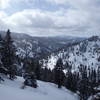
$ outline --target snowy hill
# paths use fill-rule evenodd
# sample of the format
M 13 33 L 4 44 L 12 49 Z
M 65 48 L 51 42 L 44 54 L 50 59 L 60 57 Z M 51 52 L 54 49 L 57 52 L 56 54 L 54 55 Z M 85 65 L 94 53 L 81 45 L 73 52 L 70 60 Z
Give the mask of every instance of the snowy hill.
M 16 36 L 17 34 L 13 36 L 13 37 L 15 41 L 16 47 L 17 45 L 18 53 L 19 55 L 24 56 L 25 52 L 25 45 L 28 44 L 30 44 L 26 47 L 30 48 L 31 54 L 30 52 L 30 56 L 34 56 L 32 57 L 36 56 L 40 58 L 44 58 L 47 54 L 48 55 L 53 52 L 56 51 L 61 48 L 64 47 L 64 46 L 70 44 L 68 43 L 74 44 L 72 43 L 76 42 L 74 43 L 82 41 L 82 40 L 86 38 L 79 38 L 75 37 L 71 38 L 72 37 L 68 38 L 70 37 L 34 37 L 26 35 L 22 34 L 24 35 L 22 37 Z
M 37 56 L 41 58 L 43 58 L 47 55 L 65 46 L 66 44 L 67 46 L 70 42 L 71 44 L 74 43 L 84 40 L 86 38 L 74 37 L 67 36 L 63 37 L 64 36 L 60 37 L 59 36 L 51 37 L 35 37 L 25 34 L 23 34 L 11 32 L 11 35 L 14 41 L 17 48 L 17 53 L 20 57 L 24 57 L 25 56 L 26 48 L 27 45 L 27 49 L 30 51 L 30 55 L 28 56 L 32 57 Z M 3 36 L 5 36 L 6 32 L 4 32 L 0 31 L 0 34 Z
M 6 79 L 5 80 L 3 83 L 0 83 L 0 100 L 78 100 L 78 96 L 75 94 L 74 94 L 68 90 L 64 88 L 60 89 L 57 88 L 56 85 L 52 84 L 53 83 L 48 83 L 40 81 L 38 81 L 38 85 L 39 87 L 35 89 L 36 88 L 26 87 L 25 89 L 21 89 L 22 84 L 24 80 L 22 79 L 24 78 L 19 77 L 14 81 L 13 81 Z
M 100 66 L 100 37 L 96 36 L 94 36 L 90 38 L 83 41 L 79 43 L 74 45 L 70 45 L 69 47 L 67 46 L 61 50 L 58 51 L 60 52 L 53 53 L 47 58 L 49 59 L 44 60 L 44 66 L 46 66 L 51 69 L 53 69 L 56 64 L 56 62 L 59 57 L 62 58 L 64 65 L 67 61 L 69 64 L 70 65 L 72 65 L 72 69 L 75 70 L 77 70 L 78 66 L 81 64 L 85 66 L 96 68 L 99 66 Z

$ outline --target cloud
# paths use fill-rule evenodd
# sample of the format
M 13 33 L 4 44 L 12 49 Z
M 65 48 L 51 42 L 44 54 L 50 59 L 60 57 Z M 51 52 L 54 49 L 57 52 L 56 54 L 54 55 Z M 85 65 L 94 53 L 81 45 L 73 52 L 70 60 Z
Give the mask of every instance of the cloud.
M 48 2 L 59 4 L 66 4 L 68 0 L 45 0 Z
M 8 7 L 11 0 L 0 0 L 0 9 L 4 9 Z
M 65 32 L 63 33 L 63 30 L 66 30 L 66 32 L 71 31 L 71 32 L 75 30 L 77 30 L 77 28 L 82 27 L 83 27 L 85 23 L 86 24 L 88 19 L 88 15 L 75 10 L 70 10 L 72 11 L 68 10 L 63 16 L 61 13 L 63 11 L 52 12 L 44 11 L 44 12 L 40 10 L 39 10 L 27 9 L 29 10 L 25 10 L 20 12 L 15 13 L 12 15 L 5 18 L 4 20 L 7 26 L 8 24 L 10 28 L 14 31 L 14 30 L 16 31 L 18 30 L 20 32 L 26 32 L 33 33 L 38 35 L 42 33 L 43 35 L 45 35 L 43 34 L 48 35 L 48 33 L 54 35 L 60 34 L 65 34 Z M 64 10 L 63 12 L 65 12 Z M 53 33 L 50 33 L 51 32 Z
M 99 15 L 100 9 L 100 5 L 99 7 L 100 1 L 98 0 L 46 0 L 44 1 L 51 5 L 55 5 L 59 7 L 59 10 L 54 8 L 56 10 L 52 11 L 46 9 L 36 8 L 29 8 L 28 6 L 30 6 L 34 5 L 36 2 L 36 0 L 13 0 L 10 4 L 6 4 L 4 5 L 9 5 L 10 9 L 12 4 L 16 4 L 16 7 L 20 5 L 21 6 L 20 4 L 24 4 L 25 6 L 24 8 L 13 13 L 9 15 L 8 12 L 4 11 L 0 11 L 0 20 L 2 24 L 1 26 L 5 28 L 5 29 L 9 28 L 13 31 L 20 32 L 24 32 L 33 35 L 69 35 L 82 36 L 80 35 L 88 36 L 100 34 L 99 32 L 100 30 L 99 25 L 100 27 L 100 13 Z M 68 6 L 67 8 L 64 6 Z M 25 5 L 29 5 L 27 6 Z M 13 7 L 12 9 L 14 9 Z M 10 0 L 9 1 L 10 3 Z M 41 4 L 40 5 L 41 7 Z M 63 6 L 60 6 L 61 5 Z

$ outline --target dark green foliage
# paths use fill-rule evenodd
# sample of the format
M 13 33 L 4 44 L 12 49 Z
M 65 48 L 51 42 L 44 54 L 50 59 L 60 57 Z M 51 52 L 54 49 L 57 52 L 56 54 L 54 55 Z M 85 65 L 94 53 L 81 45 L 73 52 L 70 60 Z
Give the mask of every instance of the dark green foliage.
M 54 75 L 53 71 L 52 71 L 49 69 L 45 67 L 46 68 L 42 68 L 41 71 L 41 80 L 42 80 L 46 82 L 54 82 Z
M 4 38 L 2 43 L 3 47 L 1 53 L 2 51 L 2 58 L 1 58 L 3 65 L 7 70 L 7 74 L 8 74 L 10 79 L 14 79 L 16 74 L 16 58 L 15 60 L 16 56 L 16 49 L 13 43 L 13 39 L 12 41 L 10 30 L 8 30 L 6 35 L 5 38 Z
M 99 67 L 96 69 L 91 68 L 91 69 L 86 66 L 82 65 L 82 63 L 79 67 L 79 70 L 73 72 L 70 65 L 68 63 L 66 64 L 65 65 L 66 70 L 67 68 L 66 76 L 64 84 L 65 87 L 70 90 L 74 92 L 79 94 L 80 98 L 80 100 L 87 100 L 89 97 L 90 96 L 95 94 L 95 92 L 94 88 L 100 85 L 100 67 Z
M 82 66 L 80 69 L 81 78 L 80 79 L 78 85 L 78 91 L 80 92 L 80 96 L 81 100 L 87 100 L 87 99 L 89 95 L 89 81 L 87 75 L 87 67 L 86 66 Z
M 54 80 L 55 82 L 58 86 L 58 88 L 61 88 L 62 84 L 63 86 L 64 76 L 63 67 L 63 63 L 61 58 L 59 58 L 54 69 Z
M 66 73 L 65 86 L 66 88 L 74 92 L 78 91 L 77 90 L 77 83 L 79 79 L 79 77 L 78 73 L 74 72 L 73 74 L 71 71 L 69 71 Z
M 40 74 L 41 70 L 41 67 L 39 63 L 39 60 L 32 58 L 28 58 L 26 59 L 25 57 L 23 67 L 23 72 L 25 80 L 24 84 L 35 88 L 37 87 L 37 84 L 36 79 L 40 80 L 41 78 L 41 72 Z
M 36 76 L 36 79 L 40 80 L 41 78 L 41 66 L 38 59 L 30 58 L 32 59 L 28 58 L 26 61 L 26 59 L 24 60 L 23 69 L 25 73 L 27 73 L 34 72 Z
M 34 67 L 33 65 L 34 69 L 34 73 L 36 74 L 36 77 L 39 81 L 41 78 L 41 66 L 38 59 L 34 59 Z
M 97 70 L 97 85 L 100 85 L 100 65 Z

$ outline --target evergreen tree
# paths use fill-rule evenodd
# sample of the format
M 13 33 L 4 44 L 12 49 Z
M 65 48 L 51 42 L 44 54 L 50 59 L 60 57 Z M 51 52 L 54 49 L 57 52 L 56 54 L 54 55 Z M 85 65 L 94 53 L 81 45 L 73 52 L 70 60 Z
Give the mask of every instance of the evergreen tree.
M 36 77 L 39 81 L 41 78 L 41 66 L 38 59 L 37 58 L 34 62 L 35 64 L 34 68 L 35 67 L 34 73 L 35 71 Z
M 49 67 L 48 72 L 48 82 L 53 82 L 53 73 L 51 69 Z
M 47 67 L 43 68 L 42 68 L 41 72 L 42 70 L 42 80 L 46 82 L 48 82 L 48 71 Z
M 87 67 L 82 65 L 81 64 L 80 71 L 80 79 L 78 85 L 78 90 L 80 93 L 80 99 L 83 100 L 87 100 L 89 96 L 90 87 L 89 84 L 89 80 L 87 76 Z
M 75 92 L 77 89 L 76 90 L 77 86 L 77 78 L 78 78 L 76 73 L 72 73 L 72 66 L 68 64 L 70 63 L 66 62 L 64 66 L 65 66 L 66 70 L 67 70 L 66 75 L 65 83 L 64 84 L 67 89 L 71 89 L 70 90 Z
M 97 70 L 97 85 L 100 85 L 100 65 Z
M 4 66 L 3 68 L 2 61 L 1 60 L 2 56 L 3 44 L 2 46 L 3 40 L 1 34 L 0 35 L 0 73 L 5 73 Z M 0 84 L 2 80 L 3 81 L 4 81 L 2 77 L 1 76 L 0 74 Z
M 91 79 L 90 83 L 91 89 L 92 94 L 94 94 L 94 88 L 95 88 L 97 83 L 96 80 L 97 74 L 95 69 L 92 69 L 91 74 L 91 78 L 89 79 Z
M 59 58 L 54 69 L 55 81 L 55 82 L 58 86 L 58 88 L 62 88 L 61 87 L 63 84 L 64 77 L 63 68 L 63 63 L 61 58 Z
M 23 68 L 24 71 L 23 76 L 25 80 L 24 82 L 24 86 L 22 87 L 23 89 L 26 85 L 29 86 L 36 88 L 37 88 L 37 79 L 36 81 L 37 77 L 35 73 L 35 64 L 34 60 L 30 59 L 31 58 L 27 58 L 27 61 L 25 58 Z
M 73 72 L 69 71 L 66 73 L 65 86 L 66 88 L 74 92 L 78 91 L 77 90 L 77 84 L 79 80 L 79 74 L 77 72 L 71 73 Z
M 5 37 L 3 41 L 3 46 L 2 59 L 3 66 L 8 70 L 7 73 L 8 75 L 9 73 L 9 78 L 12 79 L 16 78 L 15 77 L 16 71 L 16 59 L 15 61 L 16 53 L 16 49 L 14 43 L 13 45 L 13 41 L 11 37 L 11 33 L 10 30 L 8 30 Z
M 0 34 L 0 73 L 4 73 L 4 70 L 1 59 L 2 59 L 2 55 L 3 47 L 3 40 Z

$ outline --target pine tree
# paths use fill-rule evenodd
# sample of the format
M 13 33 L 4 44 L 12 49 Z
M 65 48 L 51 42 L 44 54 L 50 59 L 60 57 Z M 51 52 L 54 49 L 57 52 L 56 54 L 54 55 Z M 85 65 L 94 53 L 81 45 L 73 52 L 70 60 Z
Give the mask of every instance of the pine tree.
M 89 84 L 89 80 L 87 74 L 87 67 L 82 65 L 81 64 L 80 71 L 80 75 L 81 73 L 80 78 L 78 85 L 78 90 L 80 93 L 80 99 L 83 100 L 87 100 L 87 99 L 89 96 L 90 87 Z
M 100 85 L 100 65 L 97 70 L 97 85 Z
M 38 63 L 35 63 L 34 59 L 32 59 L 28 57 L 27 56 L 27 60 L 25 57 L 23 68 L 24 71 L 23 76 L 25 80 L 24 82 L 24 86 L 22 87 L 23 89 L 26 85 L 29 86 L 36 88 L 37 88 L 37 77 L 35 73 L 35 68 L 37 64 Z
M 66 73 L 65 86 L 66 88 L 74 92 L 78 91 L 77 90 L 77 84 L 79 80 L 79 74 L 77 72 L 71 73 L 73 72 L 69 71 Z
M 1 59 L 2 59 L 2 55 L 3 47 L 3 40 L 0 34 L 0 73 L 4 73 L 4 70 Z
M 16 73 L 16 63 L 15 59 L 16 55 L 16 49 L 14 43 L 13 45 L 13 41 L 11 37 L 11 33 L 10 30 L 8 30 L 5 37 L 3 41 L 3 46 L 2 59 L 3 66 L 8 70 L 7 73 L 8 75 L 9 73 L 9 77 L 12 81 L 15 77 Z
M 0 36 L 0 73 L 5 73 L 4 67 L 3 67 L 1 59 L 2 58 L 2 54 L 3 46 L 2 47 L 3 40 L 1 34 Z M 0 74 L 0 84 L 2 80 L 3 81 L 4 81 L 2 77 L 1 76 Z
M 61 58 L 59 58 L 54 69 L 55 79 L 54 79 L 56 84 L 58 85 L 58 89 L 59 87 L 60 89 L 63 84 L 64 77 L 63 68 L 63 63 Z
M 42 68 L 42 80 L 46 82 L 48 82 L 48 68 L 46 66 L 43 70 Z
M 36 75 L 36 77 L 39 81 L 41 78 L 41 66 L 38 59 L 36 59 L 35 61 L 34 59 L 35 67 L 34 65 L 35 69 L 34 71 Z

